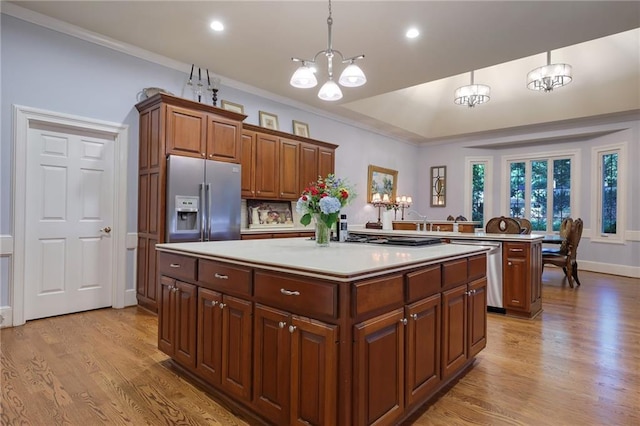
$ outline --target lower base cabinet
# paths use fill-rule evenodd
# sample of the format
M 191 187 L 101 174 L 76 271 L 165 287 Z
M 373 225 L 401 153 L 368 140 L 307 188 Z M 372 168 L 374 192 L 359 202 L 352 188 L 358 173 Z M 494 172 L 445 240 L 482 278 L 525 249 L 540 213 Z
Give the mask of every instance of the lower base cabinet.
M 336 395 L 338 372 L 338 327 L 292 314 L 256 303 L 255 309 L 254 374 L 254 405 L 263 416 L 278 425 L 330 425 L 336 423 L 337 415 Z
M 196 372 L 212 384 L 221 388 L 227 393 L 245 401 L 251 400 L 252 303 L 249 301 L 200 287 L 198 292 L 197 357 Z
M 194 369 L 196 365 L 196 326 L 197 286 L 165 276 L 161 276 L 160 281 L 161 287 L 158 316 L 159 320 L 158 346 L 160 350 L 171 356 L 175 361 L 187 368 Z

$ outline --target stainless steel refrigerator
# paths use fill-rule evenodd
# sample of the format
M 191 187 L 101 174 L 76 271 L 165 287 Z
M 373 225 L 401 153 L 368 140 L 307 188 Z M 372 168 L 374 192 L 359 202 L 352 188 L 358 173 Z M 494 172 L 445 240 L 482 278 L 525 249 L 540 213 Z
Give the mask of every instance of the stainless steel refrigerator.
M 172 242 L 235 240 L 240 239 L 241 207 L 241 166 L 237 164 L 187 157 L 170 155 L 167 161 L 167 205 L 166 217 L 167 223 L 166 242 Z

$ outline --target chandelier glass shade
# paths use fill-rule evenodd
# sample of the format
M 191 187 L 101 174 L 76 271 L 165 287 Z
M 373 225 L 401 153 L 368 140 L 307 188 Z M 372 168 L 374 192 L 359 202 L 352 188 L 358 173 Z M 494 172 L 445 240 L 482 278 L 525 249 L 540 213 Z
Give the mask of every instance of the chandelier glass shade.
M 342 92 L 339 86 L 333 79 L 333 61 L 334 57 L 339 56 L 341 63 L 349 65 L 343 70 L 337 82 L 344 87 L 358 87 L 364 85 L 367 81 L 364 72 L 355 63 L 356 60 L 364 58 L 364 55 L 345 58 L 340 51 L 333 49 L 332 44 L 332 26 L 333 22 L 332 17 L 331 0 L 329 0 L 329 15 L 327 19 L 328 31 L 328 45 L 327 49 L 319 51 L 312 60 L 308 60 L 295 57 L 291 58 L 293 62 L 300 62 L 301 64 L 291 78 L 290 83 L 293 87 L 300 88 L 312 88 L 316 86 L 318 82 L 315 75 L 316 69 L 315 64 L 319 56 L 323 55 L 327 58 L 328 66 L 328 80 L 321 88 L 318 94 L 319 98 L 326 101 L 336 101 L 342 98 Z
M 471 108 L 477 105 L 485 103 L 490 100 L 490 87 L 483 84 L 474 84 L 474 73 L 472 70 L 471 75 L 471 85 L 462 86 L 455 90 L 454 95 L 454 103 L 458 105 L 467 106 Z
M 547 92 L 551 92 L 554 88 L 561 87 L 568 84 L 572 81 L 572 69 L 571 65 L 562 63 L 555 64 L 551 64 L 551 52 L 547 52 L 547 65 L 534 69 L 527 74 L 527 86 L 529 89 Z

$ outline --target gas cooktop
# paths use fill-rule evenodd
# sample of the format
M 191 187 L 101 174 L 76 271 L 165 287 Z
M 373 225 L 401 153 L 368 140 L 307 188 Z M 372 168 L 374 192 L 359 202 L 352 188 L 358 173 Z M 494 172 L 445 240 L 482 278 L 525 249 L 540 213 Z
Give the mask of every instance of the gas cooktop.
M 392 236 L 386 237 L 354 234 L 350 234 L 344 242 L 351 242 L 364 243 L 388 245 L 401 246 L 424 246 L 428 245 L 441 244 L 442 242 L 440 238 L 430 237 L 405 237 L 401 236 L 393 237 Z

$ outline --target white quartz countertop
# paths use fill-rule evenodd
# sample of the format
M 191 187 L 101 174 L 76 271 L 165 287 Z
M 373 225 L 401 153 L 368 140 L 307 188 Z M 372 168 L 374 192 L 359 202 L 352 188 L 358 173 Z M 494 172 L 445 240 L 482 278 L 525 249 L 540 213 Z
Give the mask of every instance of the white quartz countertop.
M 316 247 L 315 241 L 305 238 L 285 238 L 287 239 L 242 240 L 207 242 L 173 243 L 156 244 L 156 250 L 191 255 L 205 258 L 273 270 L 294 273 L 337 281 L 348 281 L 354 278 L 364 278 L 390 272 L 399 271 L 448 259 L 457 258 L 487 251 L 489 247 L 446 244 L 418 247 L 394 246 L 360 243 L 346 243 L 332 242 L 329 247 Z
M 541 234 L 496 234 L 481 232 L 473 233 L 451 232 L 425 231 L 393 230 L 385 230 L 369 229 L 362 226 L 349 227 L 349 232 L 361 234 L 389 236 L 434 237 L 460 240 L 464 239 L 480 241 L 526 241 L 528 242 L 542 240 L 545 236 Z

